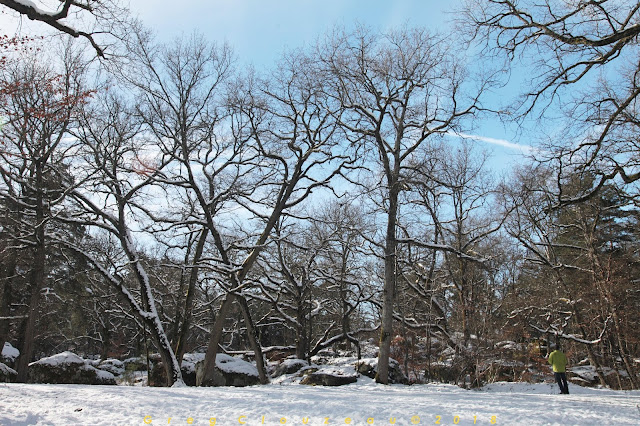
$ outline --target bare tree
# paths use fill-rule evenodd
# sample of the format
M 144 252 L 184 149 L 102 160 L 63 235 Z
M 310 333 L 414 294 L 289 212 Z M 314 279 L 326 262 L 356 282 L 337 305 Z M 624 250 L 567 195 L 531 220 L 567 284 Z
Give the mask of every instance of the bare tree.
M 638 97 L 640 92 L 637 43 L 640 32 L 640 8 L 636 1 L 581 1 L 559 2 L 548 0 L 470 0 L 465 3 L 462 24 L 477 40 L 484 42 L 487 50 L 506 57 L 511 63 L 522 58 L 523 65 L 533 70 L 531 81 L 517 107 L 519 117 L 530 116 L 537 110 L 541 115 L 556 118 L 564 110 L 567 129 L 548 151 L 539 153 L 542 160 L 555 164 L 563 175 L 561 181 L 579 169 L 597 177 L 591 186 L 570 197 L 558 188 L 558 203 L 580 202 L 592 196 L 609 181 L 619 179 L 630 185 L 640 179 L 637 142 L 638 122 Z
M 331 96 L 345 111 L 340 118 L 340 123 L 353 143 L 361 143 L 368 147 L 369 161 L 379 166 L 382 179 L 379 183 L 384 189 L 384 208 L 386 212 L 386 229 L 383 246 L 384 270 L 383 306 L 378 377 L 378 382 L 387 383 L 389 350 L 391 344 L 398 243 L 397 226 L 400 194 L 406 190 L 405 168 L 417 149 L 430 138 L 456 128 L 462 119 L 478 110 L 478 97 L 483 91 L 482 86 L 469 97 L 465 91 L 468 77 L 459 60 L 448 55 L 444 37 L 430 34 L 424 30 L 406 30 L 377 35 L 361 29 L 352 34 L 336 34 L 322 45 L 318 54 L 326 71 L 332 78 Z
M 157 311 L 151 280 L 144 264 L 144 258 L 140 245 L 134 238 L 134 230 L 142 226 L 149 217 L 153 218 L 156 205 L 148 202 L 153 198 L 153 182 L 170 160 L 164 157 L 140 135 L 141 124 L 133 118 L 132 111 L 118 98 L 107 94 L 95 108 L 86 111 L 82 123 L 75 135 L 82 145 L 77 156 L 83 160 L 76 166 L 76 177 L 82 183 L 69 192 L 75 208 L 73 213 L 63 218 L 67 223 L 76 223 L 111 236 L 119 245 L 119 250 L 103 260 L 92 250 L 83 247 L 82 242 L 60 241 L 68 248 L 83 256 L 126 301 L 136 318 L 148 328 L 151 336 L 161 356 L 166 373 L 168 385 L 184 385 L 179 364 L 172 349 Z M 129 287 L 132 283 L 138 286 L 138 299 Z
M 255 278 L 262 293 L 250 297 L 268 303 L 272 311 L 266 313 L 260 323 L 281 325 L 294 331 L 296 355 L 299 359 L 308 359 L 327 347 L 343 342 L 348 346 L 352 344 L 359 348 L 358 335 L 365 331 L 373 331 L 368 327 L 363 327 L 360 309 L 367 309 L 366 304 L 375 294 L 370 285 L 367 267 L 369 259 L 362 251 L 364 227 L 362 218 L 352 204 L 333 201 L 325 207 L 315 212 L 302 222 L 296 221 L 288 225 L 281 223 L 275 231 L 277 255 L 271 256 L 265 255 L 260 263 L 262 268 Z
M 564 339 L 586 353 L 602 385 L 608 385 L 602 366 L 615 364 L 613 360 L 620 359 L 632 387 L 637 386 L 637 375 L 629 358 L 631 349 L 625 341 L 629 332 L 626 319 L 621 315 L 623 305 L 633 306 L 638 302 L 628 290 L 628 273 L 622 272 L 616 264 L 625 263 L 626 267 L 635 270 L 635 263 L 627 257 L 624 241 L 635 241 L 628 233 L 637 220 L 635 211 L 626 211 L 630 203 L 617 188 L 610 186 L 604 187 L 598 196 L 577 205 L 571 205 L 552 210 L 555 200 L 552 188 L 556 181 L 552 171 L 541 168 L 521 172 L 518 184 L 504 189 L 510 204 L 516 206 L 507 223 L 506 230 L 527 249 L 523 273 L 514 291 L 519 299 L 510 313 L 512 318 L 518 318 L 536 333 Z M 582 175 L 576 174 L 571 182 L 562 183 L 575 194 L 591 185 L 591 181 L 582 182 Z M 608 358 L 604 355 L 609 352 L 616 354 Z
M 47 245 L 50 240 L 51 222 L 66 194 L 64 190 L 65 182 L 70 177 L 63 172 L 66 166 L 64 138 L 77 117 L 79 111 L 89 95 L 84 89 L 81 70 L 77 58 L 69 54 L 66 59 L 66 69 L 61 72 L 52 65 L 46 65 L 32 57 L 26 57 L 2 70 L 2 85 L 0 113 L 9 119 L 0 129 L 2 140 L 0 174 L 2 181 L 0 195 L 15 222 L 4 231 L 10 231 L 10 247 L 33 250 L 33 261 L 30 266 L 28 312 L 24 326 L 23 341 L 17 367 L 19 381 L 26 381 L 28 367 L 34 352 L 34 342 L 41 295 L 47 279 Z M 3 283 L 3 294 L 7 295 L 8 277 L 15 274 L 16 259 L 8 258 Z
M 227 295 L 217 313 L 211 332 L 201 383 L 205 383 L 212 375 L 224 322 L 233 303 L 237 303 L 243 316 L 249 340 L 254 350 L 262 382 L 267 381 L 260 348 L 247 300 L 241 292 L 252 285 L 245 280 L 268 241 L 271 233 L 284 212 L 302 202 L 315 190 L 326 186 L 329 180 L 340 172 L 343 161 L 338 161 L 340 150 L 334 136 L 335 124 L 331 110 L 325 108 L 313 77 L 298 71 L 305 65 L 303 56 L 291 58 L 271 80 L 261 80 L 252 74 L 232 82 L 232 59 L 228 48 L 211 46 L 199 35 L 177 40 L 170 46 L 155 45 L 143 31 L 135 34 L 138 40 L 132 48 L 132 66 L 135 71 L 121 76 L 139 90 L 143 100 L 138 111 L 160 150 L 175 164 L 156 180 L 190 208 L 178 209 L 168 219 L 174 223 L 202 227 L 203 266 L 219 275 L 218 284 Z M 236 220 L 231 211 L 242 212 L 243 221 Z M 190 282 L 195 285 L 197 270 L 193 268 Z
M 189 225 L 197 227 L 200 235 L 193 259 L 193 267 L 189 274 L 177 348 L 179 354 L 183 353 L 190 324 L 194 293 L 199 271 L 198 261 L 204 256 L 222 263 L 222 268 L 214 265 L 214 269 L 229 271 L 234 269 L 234 246 L 226 246 L 226 228 L 218 223 L 218 215 L 243 196 L 248 196 L 260 186 L 252 175 L 257 163 L 257 151 L 249 146 L 243 133 L 246 123 L 238 120 L 238 115 L 231 114 L 226 103 L 224 86 L 233 74 L 231 53 L 227 46 L 219 48 L 206 42 L 202 36 L 195 34 L 189 38 L 177 39 L 171 46 L 155 45 L 146 32 L 140 29 L 135 35 L 138 41 L 132 46 L 134 59 L 131 64 L 135 72 L 129 68 L 120 76 L 139 90 L 144 100 L 137 111 L 153 136 L 160 150 L 175 163 L 175 168 L 167 172 L 158 181 L 183 200 L 188 209 L 179 208 L 162 220 L 174 227 Z M 238 294 L 227 299 L 228 303 L 221 308 L 211 334 L 218 337 L 230 302 L 237 299 L 242 307 L 250 338 L 256 353 L 260 353 L 253 331 L 245 300 Z M 213 240 L 211 248 L 218 252 L 214 255 L 203 252 L 209 235 Z M 257 360 L 262 381 L 266 381 L 260 355 Z M 232 274 L 230 288 L 238 287 Z M 215 359 L 215 352 L 209 353 L 207 360 Z M 213 369 L 214 362 L 204 362 Z
M 250 338 L 255 332 L 246 302 L 240 291 L 251 286 L 251 280 L 245 281 L 268 242 L 273 231 L 282 217 L 309 198 L 313 192 L 327 187 L 334 177 L 341 175 L 353 162 L 346 148 L 338 136 L 335 115 L 339 113 L 330 104 L 326 95 L 321 89 L 323 83 L 322 76 L 314 67 L 314 61 L 302 53 L 295 53 L 285 58 L 277 71 L 268 79 L 259 79 L 251 74 L 236 87 L 231 104 L 242 124 L 234 127 L 236 138 L 247 142 L 258 155 L 255 161 L 259 160 L 253 179 L 253 190 L 236 196 L 236 202 L 250 214 L 254 228 L 248 232 L 250 244 L 245 243 L 240 245 L 245 253 L 237 265 L 230 255 L 235 249 L 233 245 L 224 245 L 222 239 L 215 239 L 216 246 L 227 270 L 232 271 L 228 276 L 228 294 L 220 309 L 218 316 L 223 318 L 234 300 L 239 301 Z M 208 346 L 205 362 L 205 378 L 211 374 L 220 336 L 222 324 L 217 321 Z M 260 371 L 261 353 L 256 342 L 256 359 Z
M 143 29 L 134 34 L 138 40 L 132 47 L 132 62 L 121 77 L 138 90 L 143 100 L 138 107 L 138 113 L 153 137 L 160 151 L 175 164 L 175 168 L 166 171 L 157 183 L 181 202 L 156 220 L 156 228 L 171 229 L 170 236 L 180 231 L 193 235 L 195 247 L 183 246 L 185 261 L 192 266 L 182 279 L 185 283 L 181 291 L 184 296 L 183 306 L 179 311 L 174 323 L 179 330 L 176 335 L 176 351 L 180 362 L 184 353 L 191 323 L 200 259 L 207 254 L 205 249 L 208 238 L 213 238 L 218 248 L 224 233 L 216 222 L 218 214 L 232 202 L 236 193 L 246 190 L 242 180 L 252 169 L 252 158 L 255 154 L 245 148 L 242 140 L 234 139 L 229 128 L 235 125 L 224 103 L 225 85 L 234 72 L 232 54 L 228 47 L 212 45 L 198 34 L 176 40 L 170 45 L 155 44 Z

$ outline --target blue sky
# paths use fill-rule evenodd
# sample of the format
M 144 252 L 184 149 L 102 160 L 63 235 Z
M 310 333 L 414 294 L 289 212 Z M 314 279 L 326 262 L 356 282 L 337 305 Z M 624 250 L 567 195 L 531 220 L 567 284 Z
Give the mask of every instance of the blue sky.
M 423 26 L 436 30 L 447 30 L 455 16 L 453 11 L 461 6 L 463 0 L 237 0 L 182 0 L 179 8 L 170 0 L 136 0 L 131 2 L 131 9 L 144 23 L 155 31 L 159 39 L 168 41 L 181 34 L 199 30 L 211 40 L 219 42 L 226 41 L 232 46 L 241 64 L 253 64 L 258 69 L 273 66 L 285 50 L 310 45 L 337 25 L 347 27 L 362 24 L 384 31 L 401 26 Z M 465 133 L 478 136 L 479 146 L 492 152 L 492 167 L 501 171 L 508 170 L 512 164 L 521 160 L 521 153 L 529 153 L 528 146 L 520 150 L 515 140 L 515 131 L 506 128 L 499 121 L 490 119 L 479 122 L 477 128 Z M 510 92 L 494 96 L 496 101 L 515 94 Z
M 285 49 L 301 47 L 314 42 L 317 37 L 324 34 L 336 25 L 351 26 L 357 22 L 384 30 L 402 25 L 438 27 L 452 16 L 443 13 L 462 1 L 458 0 L 446 1 L 426 0 L 182 0 L 177 7 L 176 2 L 167 0 L 132 0 L 131 10 L 136 14 L 162 38 L 171 38 L 183 32 L 190 32 L 196 29 L 217 41 L 226 41 L 232 46 L 241 61 L 252 63 L 257 66 L 273 64 Z

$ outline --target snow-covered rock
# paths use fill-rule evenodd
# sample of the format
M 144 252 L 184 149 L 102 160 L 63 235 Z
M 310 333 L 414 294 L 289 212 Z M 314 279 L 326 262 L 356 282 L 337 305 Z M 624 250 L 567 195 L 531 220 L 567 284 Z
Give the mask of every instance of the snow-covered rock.
M 357 382 L 357 376 L 355 371 L 349 372 L 339 369 L 324 368 L 305 375 L 299 384 L 305 385 L 338 386 L 346 385 L 348 384 Z
M 124 367 L 126 371 L 147 371 L 147 363 L 145 359 L 141 357 L 132 357 L 126 359 L 123 361 Z
M 496 348 L 503 350 L 512 351 L 522 351 L 524 350 L 524 346 L 513 341 L 502 341 L 495 344 Z
M 151 370 L 149 374 L 148 381 L 149 386 L 163 387 L 167 384 L 165 367 L 161 361 L 152 365 Z M 196 386 L 196 380 L 195 363 L 183 359 L 181 366 L 181 371 L 184 383 L 188 386 Z
M 340 357 L 334 359 L 330 365 L 319 366 L 315 365 L 302 369 L 297 375 L 303 378 L 299 383 L 305 385 L 340 386 L 357 382 L 358 376 L 355 366 L 355 362 L 356 358 L 348 357 Z
M 116 359 L 110 358 L 99 362 L 95 367 L 101 370 L 107 371 L 115 376 L 119 376 L 125 373 L 125 366 L 123 362 Z
M 276 367 L 274 374 L 273 372 L 273 377 L 278 377 L 287 374 L 291 374 L 296 373 L 305 367 L 308 367 L 309 365 L 307 361 L 295 358 L 293 359 L 286 359 Z
M 76 354 L 67 351 L 62 353 L 51 356 L 29 364 L 28 382 L 32 383 L 73 384 L 97 384 L 114 385 L 116 384 L 114 375 L 107 371 L 97 369 Z
M 204 386 L 232 386 L 237 387 L 250 386 L 259 384 L 259 374 L 255 365 L 241 359 L 224 354 L 217 354 L 216 359 L 216 367 L 213 379 L 208 381 L 203 382 L 202 378 L 204 371 L 204 359 L 196 363 L 196 372 L 197 382 Z
M 600 383 L 595 367 L 588 365 L 581 366 L 576 366 L 568 368 L 568 379 L 572 382 L 584 386 L 588 386 L 590 387 L 599 385 Z M 607 380 L 615 380 L 616 375 L 618 374 L 622 377 L 628 377 L 628 373 L 624 370 L 620 370 L 616 374 L 616 370 L 608 367 L 601 367 L 600 371 Z
M 365 358 L 356 363 L 355 365 L 359 373 L 371 378 L 375 378 L 378 370 L 378 358 Z M 388 375 L 389 383 L 396 383 L 407 384 L 410 382 L 402 370 L 398 362 L 392 358 L 389 358 L 389 364 Z
M 17 372 L 3 363 L 0 363 L 0 382 L 13 382 L 17 376 Z

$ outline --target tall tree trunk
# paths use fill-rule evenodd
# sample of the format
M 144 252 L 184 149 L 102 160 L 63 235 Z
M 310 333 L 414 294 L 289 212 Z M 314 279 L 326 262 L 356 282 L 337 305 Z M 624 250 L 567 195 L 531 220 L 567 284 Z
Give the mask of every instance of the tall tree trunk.
M 247 330 L 247 335 L 255 355 L 256 367 L 257 367 L 261 384 L 265 384 L 269 383 L 269 380 L 264 363 L 264 359 L 260 343 L 257 339 L 256 329 L 250 313 L 249 307 L 245 298 L 240 295 L 234 295 L 239 304 L 242 312 Z
M 394 296 L 396 285 L 396 251 L 397 247 L 396 232 L 396 225 L 398 205 L 398 197 L 399 191 L 397 178 L 390 182 L 388 219 L 386 237 L 384 267 L 385 267 L 384 276 L 385 278 L 383 290 L 383 305 L 381 323 L 378 365 L 378 371 L 376 375 L 376 381 L 379 383 L 388 384 L 388 372 L 392 331 Z
M 0 267 L 0 354 L 9 337 L 11 308 L 11 295 L 12 291 L 11 280 L 15 273 L 17 261 L 17 254 L 16 250 L 11 250 L 6 258 Z
M 45 283 L 45 267 L 46 257 L 45 234 L 45 217 L 44 196 L 43 191 L 44 185 L 42 165 L 41 161 L 36 161 L 35 168 L 35 251 L 30 278 L 30 289 L 31 293 L 30 298 L 28 315 L 24 329 L 23 344 L 21 348 L 16 368 L 18 374 L 17 379 L 18 382 L 25 383 L 28 378 L 28 365 L 33 357 L 36 321 L 36 318 L 41 314 L 39 310 L 40 295 Z

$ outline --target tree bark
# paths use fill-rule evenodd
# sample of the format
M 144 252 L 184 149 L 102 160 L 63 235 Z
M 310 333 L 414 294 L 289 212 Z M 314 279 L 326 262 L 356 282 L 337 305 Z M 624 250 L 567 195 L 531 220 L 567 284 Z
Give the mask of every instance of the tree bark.
M 385 270 L 384 274 L 385 280 L 383 290 L 383 308 L 382 312 L 378 364 L 378 371 L 376 375 L 376 382 L 386 384 L 388 384 L 388 373 L 392 332 L 393 311 L 394 303 L 394 296 L 396 285 L 396 251 L 397 247 L 396 232 L 396 227 L 399 189 L 397 179 L 393 179 L 390 183 L 388 218 L 386 237 L 385 254 L 384 264 Z
M 0 281 L 0 318 L 7 318 L 5 319 L 0 319 L 0 352 L 1 354 L 5 342 L 7 342 L 9 337 L 10 323 L 11 305 L 11 292 L 12 294 L 11 278 L 14 276 L 17 262 L 17 254 L 15 250 L 11 250 L 4 262 L 2 263 Z
M 247 334 L 255 356 L 256 366 L 258 370 L 260 382 L 262 384 L 266 384 L 270 382 L 265 368 L 263 355 L 260 343 L 256 337 L 257 335 L 255 326 L 249 311 L 249 307 L 245 298 L 240 295 L 234 295 L 239 304 L 242 312 L 247 330 Z
M 30 276 L 30 289 L 31 293 L 29 305 L 29 311 L 24 330 L 23 343 L 15 370 L 18 372 L 17 381 L 21 383 L 26 383 L 28 379 L 28 366 L 33 356 L 36 324 L 36 320 L 40 313 L 39 309 L 40 295 L 45 282 L 45 264 L 46 258 L 44 210 L 44 194 L 41 192 L 44 185 L 42 173 L 42 165 L 36 162 L 36 169 L 35 173 L 36 181 L 36 202 L 35 253 Z
M 218 351 L 218 346 L 221 341 L 224 323 L 230 308 L 233 302 L 233 297 L 231 294 L 227 294 L 217 314 L 214 324 L 210 333 L 210 338 L 205 357 L 202 375 L 196 378 L 196 385 L 201 386 L 206 385 L 212 381 L 214 376 L 216 355 Z

